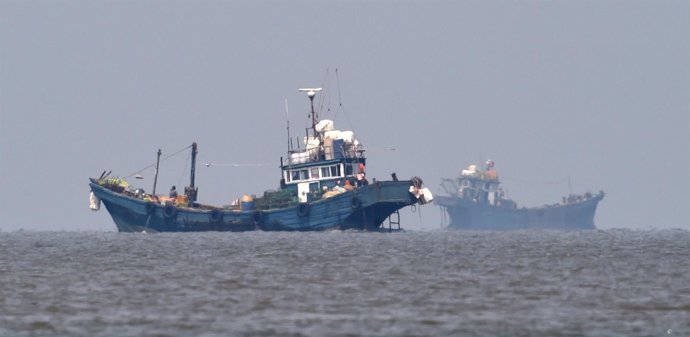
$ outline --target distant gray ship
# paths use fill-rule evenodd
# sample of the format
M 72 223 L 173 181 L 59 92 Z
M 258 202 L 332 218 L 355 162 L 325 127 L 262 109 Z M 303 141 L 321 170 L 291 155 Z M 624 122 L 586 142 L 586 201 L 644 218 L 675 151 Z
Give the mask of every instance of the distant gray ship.
M 441 188 L 448 194 L 435 196 L 435 203 L 447 212 L 450 219 L 449 227 L 454 229 L 483 230 L 545 229 L 595 229 L 595 225 L 593 220 L 598 203 L 605 196 L 603 191 L 593 194 L 588 192 L 581 195 L 571 195 L 563 198 L 561 203 L 529 208 L 523 207 L 519 209 L 514 201 L 505 197 L 492 161 L 488 161 L 484 170 L 479 170 L 476 165 L 470 165 L 467 170 L 463 170 L 459 178 L 451 179 L 442 179 Z

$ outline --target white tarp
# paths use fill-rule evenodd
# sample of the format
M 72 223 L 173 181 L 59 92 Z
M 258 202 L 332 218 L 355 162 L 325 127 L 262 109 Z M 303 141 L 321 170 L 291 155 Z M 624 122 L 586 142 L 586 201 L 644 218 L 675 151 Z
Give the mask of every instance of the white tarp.
M 308 152 L 304 152 L 292 153 L 290 156 L 290 162 L 293 164 L 307 163 L 309 156 Z
M 304 137 L 304 144 L 306 145 L 307 149 L 318 147 L 320 146 L 320 140 L 319 138 L 311 137 Z
M 344 140 L 345 143 L 352 143 L 354 140 L 354 132 L 352 131 L 341 131 L 339 137 L 336 139 L 340 139 Z
M 339 139 L 341 131 L 337 130 L 331 130 L 325 132 L 324 137 L 330 139 Z
M 319 121 L 315 126 L 317 132 L 319 133 L 323 133 L 325 132 L 334 130 L 334 124 L 332 120 L 328 120 L 324 119 L 324 120 Z

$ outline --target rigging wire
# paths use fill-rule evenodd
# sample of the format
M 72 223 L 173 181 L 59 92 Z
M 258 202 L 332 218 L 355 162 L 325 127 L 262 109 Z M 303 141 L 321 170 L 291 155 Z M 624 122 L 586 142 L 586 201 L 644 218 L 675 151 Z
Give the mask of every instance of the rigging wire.
M 343 109 L 342 106 L 341 90 L 340 87 L 338 70 L 337 67 L 335 71 L 336 75 L 336 83 L 338 94 L 338 99 L 339 105 L 334 114 L 334 121 L 337 116 L 338 112 Z
M 345 119 L 348 125 L 353 132 L 355 131 L 353 127 L 351 122 L 350 122 L 348 114 L 347 114 L 343 105 L 342 102 L 341 90 L 340 85 L 338 68 L 336 68 L 335 71 L 337 84 L 338 92 L 339 106 L 338 104 L 339 109 L 336 112 L 334 116 L 334 121 L 336 116 L 337 118 L 337 113 L 338 111 L 342 111 L 345 116 Z
M 209 163 L 207 162 L 203 164 L 206 167 L 210 167 L 214 166 L 221 167 L 257 167 L 270 166 L 272 165 L 260 163 Z
M 160 161 L 162 162 L 192 147 L 192 144 L 188 146 L 179 150 L 172 154 L 162 157 Z M 157 166 L 156 165 L 155 161 L 154 163 L 147 166 L 124 177 L 124 178 L 128 178 L 137 174 L 139 174 L 147 169 Z
M 324 118 L 328 117 L 327 118 L 331 119 L 332 113 L 332 99 L 331 91 L 327 89 L 324 93 L 324 98 L 326 107 L 326 111 L 324 113 Z M 327 83 L 324 83 L 324 87 L 328 85 L 328 89 L 330 89 L 330 79 Z
M 542 185 L 554 185 L 561 184 L 567 181 L 569 181 L 569 177 L 558 180 L 540 180 L 542 181 L 534 180 L 529 180 L 510 178 L 511 177 L 506 178 L 505 176 L 500 177 L 502 181 L 507 181 L 517 183 L 527 184 Z
M 186 160 L 183 162 L 185 163 L 179 179 L 178 182 L 178 186 L 183 186 L 182 183 L 182 181 L 185 175 L 187 168 L 188 163 L 190 162 L 191 156 L 191 151 L 190 151 L 187 156 Z
M 327 84 L 329 76 L 330 69 L 328 68 L 327 67 L 326 72 L 321 87 L 324 88 L 324 92 L 328 92 L 327 88 Z M 319 101 L 318 105 L 320 113 L 321 112 L 323 112 L 323 108 L 326 99 L 323 96 L 325 95 L 319 95 Z

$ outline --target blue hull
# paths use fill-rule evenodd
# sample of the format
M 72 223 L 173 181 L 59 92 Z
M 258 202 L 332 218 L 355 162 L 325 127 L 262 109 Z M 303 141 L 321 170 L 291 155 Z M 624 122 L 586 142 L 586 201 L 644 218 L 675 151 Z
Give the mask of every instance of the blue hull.
M 346 229 L 379 230 L 382 224 L 391 214 L 404 207 L 415 204 L 419 201 L 409 190 L 411 181 L 381 181 L 328 198 L 300 205 L 276 209 L 243 211 L 223 209 L 208 209 L 177 207 L 170 205 L 164 206 L 114 192 L 96 183 L 92 179 L 90 186 L 94 194 L 99 197 L 112 217 L 120 232 L 186 232 L 209 231 L 245 231 L 254 230 L 277 231 L 316 231 L 332 229 Z
M 560 205 L 530 208 L 508 208 L 478 203 L 462 198 L 451 196 L 437 196 L 434 202 L 448 213 L 450 220 L 449 227 L 455 229 L 478 230 L 504 230 L 527 229 L 596 229 L 593 219 L 598 204 L 605 194 L 601 193 L 586 200 Z

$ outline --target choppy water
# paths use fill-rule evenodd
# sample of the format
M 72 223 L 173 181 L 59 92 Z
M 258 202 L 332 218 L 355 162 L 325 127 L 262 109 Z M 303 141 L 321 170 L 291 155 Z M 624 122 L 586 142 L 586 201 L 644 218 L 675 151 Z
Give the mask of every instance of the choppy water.
M 433 336 L 690 336 L 690 232 L 682 230 L 634 231 L 621 230 L 574 232 L 546 231 L 504 232 L 409 232 L 388 234 L 353 232 L 294 233 L 260 233 L 136 234 L 65 232 L 22 232 L 0 233 L 0 336 Z

